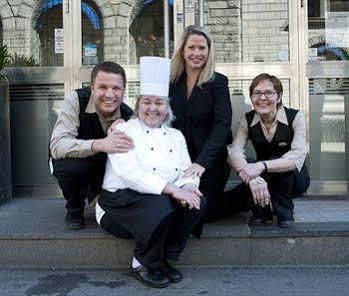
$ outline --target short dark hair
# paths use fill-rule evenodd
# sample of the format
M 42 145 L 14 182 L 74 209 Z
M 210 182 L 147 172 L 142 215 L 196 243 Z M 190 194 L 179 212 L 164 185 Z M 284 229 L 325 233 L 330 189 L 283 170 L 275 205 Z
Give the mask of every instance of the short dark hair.
M 275 90 L 280 100 L 278 104 L 277 103 L 277 107 L 280 107 L 282 103 L 282 99 L 283 87 L 281 81 L 276 76 L 270 75 L 266 73 L 262 73 L 262 74 L 257 75 L 252 81 L 249 88 L 249 94 L 251 99 L 252 95 L 252 94 L 255 87 L 261 82 L 265 80 L 269 81 L 272 83 Z
M 109 61 L 106 61 L 99 64 L 94 67 L 91 73 L 91 85 L 93 85 L 97 75 L 100 71 L 108 73 L 112 73 L 121 75 L 123 82 L 124 87 L 126 87 L 126 76 L 125 71 L 123 67 L 117 63 Z

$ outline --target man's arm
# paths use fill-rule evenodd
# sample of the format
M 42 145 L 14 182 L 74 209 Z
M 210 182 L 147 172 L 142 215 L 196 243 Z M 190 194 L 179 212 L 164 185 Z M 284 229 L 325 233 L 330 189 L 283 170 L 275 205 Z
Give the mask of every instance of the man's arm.
M 73 158 L 82 158 L 90 156 L 94 154 L 92 150 L 92 145 L 94 140 L 86 140 L 76 139 L 78 133 L 78 129 L 80 125 L 79 114 L 79 103 L 78 94 L 74 91 L 68 96 L 64 100 L 62 108 L 55 125 L 53 130 L 50 143 L 50 147 L 51 155 L 54 159 Z
M 64 100 L 61 112 L 54 127 L 50 143 L 50 148 L 52 159 L 77 158 L 83 158 L 94 155 L 99 152 L 112 153 L 124 153 L 134 148 L 132 139 L 127 136 L 122 132 L 116 131 L 101 139 L 91 139 L 87 140 L 77 139 L 78 133 L 78 129 L 80 125 L 79 114 L 79 101 L 77 93 L 74 91 Z

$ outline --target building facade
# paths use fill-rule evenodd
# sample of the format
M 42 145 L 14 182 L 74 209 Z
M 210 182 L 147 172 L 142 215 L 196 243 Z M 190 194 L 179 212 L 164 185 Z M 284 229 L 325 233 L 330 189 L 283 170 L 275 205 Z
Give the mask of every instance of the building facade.
M 94 0 L 0 0 L 0 43 L 7 45 L 12 57 L 12 65 L 5 71 L 10 81 L 11 121 L 12 182 L 15 196 L 43 196 L 60 194 L 55 181 L 49 173 L 47 162 L 49 137 L 65 95 L 72 90 L 88 84 L 90 71 L 95 64 L 105 60 L 116 61 L 124 66 L 128 76 L 126 100 L 131 106 L 139 90 L 138 66 L 139 56 L 154 55 L 171 57 L 180 34 L 185 26 L 196 23 L 205 26 L 214 39 L 217 70 L 229 77 L 230 94 L 234 114 L 232 129 L 234 130 L 241 115 L 251 109 L 247 88 L 252 78 L 263 71 L 281 77 L 285 91 L 282 97 L 285 105 L 303 110 L 307 117 L 309 153 L 307 160 L 312 181 L 309 193 L 322 194 L 348 194 L 349 187 L 349 1 L 343 0 Z M 230 181 L 237 180 L 233 173 Z

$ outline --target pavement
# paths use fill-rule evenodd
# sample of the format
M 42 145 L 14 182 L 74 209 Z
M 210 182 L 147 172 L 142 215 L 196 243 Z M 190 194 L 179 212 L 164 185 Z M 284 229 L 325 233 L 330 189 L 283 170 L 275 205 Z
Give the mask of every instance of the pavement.
M 180 295 L 185 296 L 201 295 L 216 296 L 252 296 L 256 295 L 261 296 L 348 296 L 349 284 L 349 266 L 328 266 L 316 267 L 312 266 L 284 267 L 236 267 L 222 268 L 218 267 L 202 268 L 187 267 L 182 269 L 185 279 L 180 283 L 171 285 L 164 289 L 157 289 L 146 287 L 134 279 L 129 277 L 126 270 L 22 270 L 0 269 L 0 295 L 5 296 L 119 296 L 167 295 L 172 296 Z

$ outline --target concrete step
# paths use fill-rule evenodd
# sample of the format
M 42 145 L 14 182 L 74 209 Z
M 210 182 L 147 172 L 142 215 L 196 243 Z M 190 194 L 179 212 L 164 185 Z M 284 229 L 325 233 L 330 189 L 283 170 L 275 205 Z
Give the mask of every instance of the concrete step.
M 296 223 L 293 229 L 281 229 L 273 225 L 269 225 L 261 227 L 250 227 L 246 224 L 244 215 L 240 214 L 225 220 L 205 225 L 202 240 L 191 239 L 181 259 L 181 265 L 221 266 L 244 265 L 321 265 L 334 264 L 338 265 L 349 264 L 349 200 L 346 196 L 338 198 L 304 198 L 295 200 Z M 23 268 L 112 268 L 127 267 L 132 257 L 133 241 L 117 238 L 98 228 L 91 212 L 86 211 L 86 228 L 78 231 L 71 231 L 65 230 L 63 221 L 65 215 L 64 200 L 60 199 L 24 199 L 14 199 L 0 208 L 0 267 Z

